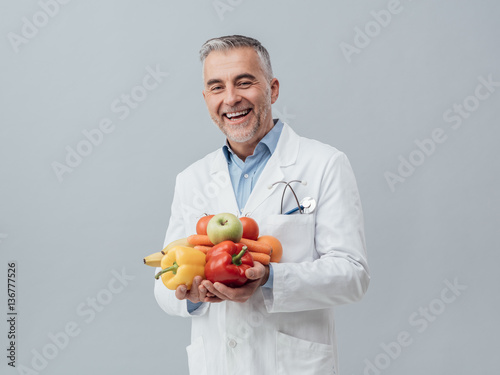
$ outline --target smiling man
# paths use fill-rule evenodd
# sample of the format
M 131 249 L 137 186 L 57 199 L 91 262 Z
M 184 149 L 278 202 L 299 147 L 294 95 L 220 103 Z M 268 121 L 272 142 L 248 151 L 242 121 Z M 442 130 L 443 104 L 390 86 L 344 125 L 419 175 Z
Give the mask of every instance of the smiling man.
M 258 262 L 245 273 L 250 282 L 236 289 L 196 277 L 190 290 L 181 284 L 176 291 L 167 290 L 160 279 L 155 285 L 155 296 L 161 308 L 169 314 L 192 318 L 191 345 L 187 348 L 190 374 L 338 374 L 334 316 L 334 306 L 360 300 L 368 288 L 369 277 L 365 246 L 362 211 L 357 186 L 349 161 L 343 153 L 333 147 L 297 135 L 289 126 L 278 119 L 273 119 L 271 106 L 279 96 L 279 82 L 273 75 L 268 52 L 256 39 L 236 35 L 211 39 L 202 46 L 200 56 L 203 63 L 204 97 L 211 118 L 227 138 L 225 145 L 190 166 L 178 175 L 165 243 L 192 234 L 199 218 L 205 213 L 215 214 L 225 212 L 252 217 L 259 223 L 260 233 L 277 237 L 283 244 L 282 261 L 265 266 Z M 281 213 L 297 207 L 295 196 L 312 197 L 317 204 L 316 209 L 287 215 Z M 206 199 L 198 199 L 200 190 L 206 192 Z M 294 193 L 286 192 L 293 187 Z
M 279 83 L 277 79 L 272 77 L 272 72 L 266 71 L 257 52 L 252 47 L 242 47 L 237 49 L 214 51 L 205 58 L 204 69 L 205 88 L 203 93 L 211 118 L 226 136 L 234 152 L 244 161 L 247 156 L 252 155 L 255 148 L 260 141 L 274 126 L 271 105 L 277 100 L 279 93 Z

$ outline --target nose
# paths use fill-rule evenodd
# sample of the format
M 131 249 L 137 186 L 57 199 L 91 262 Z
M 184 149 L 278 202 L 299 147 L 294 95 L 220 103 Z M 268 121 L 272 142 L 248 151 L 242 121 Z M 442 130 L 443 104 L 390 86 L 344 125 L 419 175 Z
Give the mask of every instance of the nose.
M 227 106 L 234 106 L 241 101 L 241 97 L 238 93 L 236 88 L 233 85 L 226 87 L 225 93 L 224 102 Z

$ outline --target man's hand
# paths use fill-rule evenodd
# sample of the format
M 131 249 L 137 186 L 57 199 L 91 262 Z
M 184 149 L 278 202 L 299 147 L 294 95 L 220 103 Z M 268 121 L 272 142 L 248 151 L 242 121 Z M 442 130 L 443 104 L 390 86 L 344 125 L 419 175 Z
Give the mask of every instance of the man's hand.
M 198 295 L 201 301 L 206 302 L 221 302 L 225 300 L 228 300 L 236 302 L 245 302 L 252 296 L 259 286 L 263 285 L 266 283 L 269 276 L 269 266 L 265 266 L 258 262 L 254 262 L 254 266 L 246 270 L 245 274 L 249 281 L 243 286 L 236 288 L 232 288 L 218 282 L 214 284 L 208 280 L 203 280 L 200 285 Z
M 200 285 L 202 281 L 202 276 L 197 276 L 193 279 L 193 283 L 190 290 L 188 292 L 186 285 L 181 285 L 176 288 L 175 295 L 177 299 L 182 300 L 187 299 L 194 303 L 203 302 L 203 298 L 205 298 L 205 295 L 201 296 L 200 293 Z

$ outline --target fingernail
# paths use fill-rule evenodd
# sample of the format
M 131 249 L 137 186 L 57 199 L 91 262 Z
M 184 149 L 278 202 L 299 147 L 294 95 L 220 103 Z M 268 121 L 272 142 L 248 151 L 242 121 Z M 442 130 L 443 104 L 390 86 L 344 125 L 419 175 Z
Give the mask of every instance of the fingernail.
M 248 277 L 253 278 L 255 275 L 253 271 L 249 271 L 248 273 Z
M 202 293 L 206 293 L 206 289 L 203 287 L 201 287 L 200 290 Z

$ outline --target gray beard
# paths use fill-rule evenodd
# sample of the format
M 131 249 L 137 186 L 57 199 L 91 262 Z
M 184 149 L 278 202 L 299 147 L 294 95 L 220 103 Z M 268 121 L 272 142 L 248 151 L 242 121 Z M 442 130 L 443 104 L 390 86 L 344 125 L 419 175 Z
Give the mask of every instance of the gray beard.
M 220 129 L 230 142 L 231 141 L 241 143 L 247 141 L 253 137 L 261 127 L 261 123 L 260 114 L 256 114 L 257 120 L 255 126 L 251 129 L 250 133 L 240 135 L 238 131 L 235 132 L 234 130 L 239 130 L 238 128 L 244 129 L 248 124 L 235 125 L 230 128 L 233 130 L 228 131 L 228 127 L 224 123 L 220 124 L 218 120 L 212 118 L 213 123 Z

